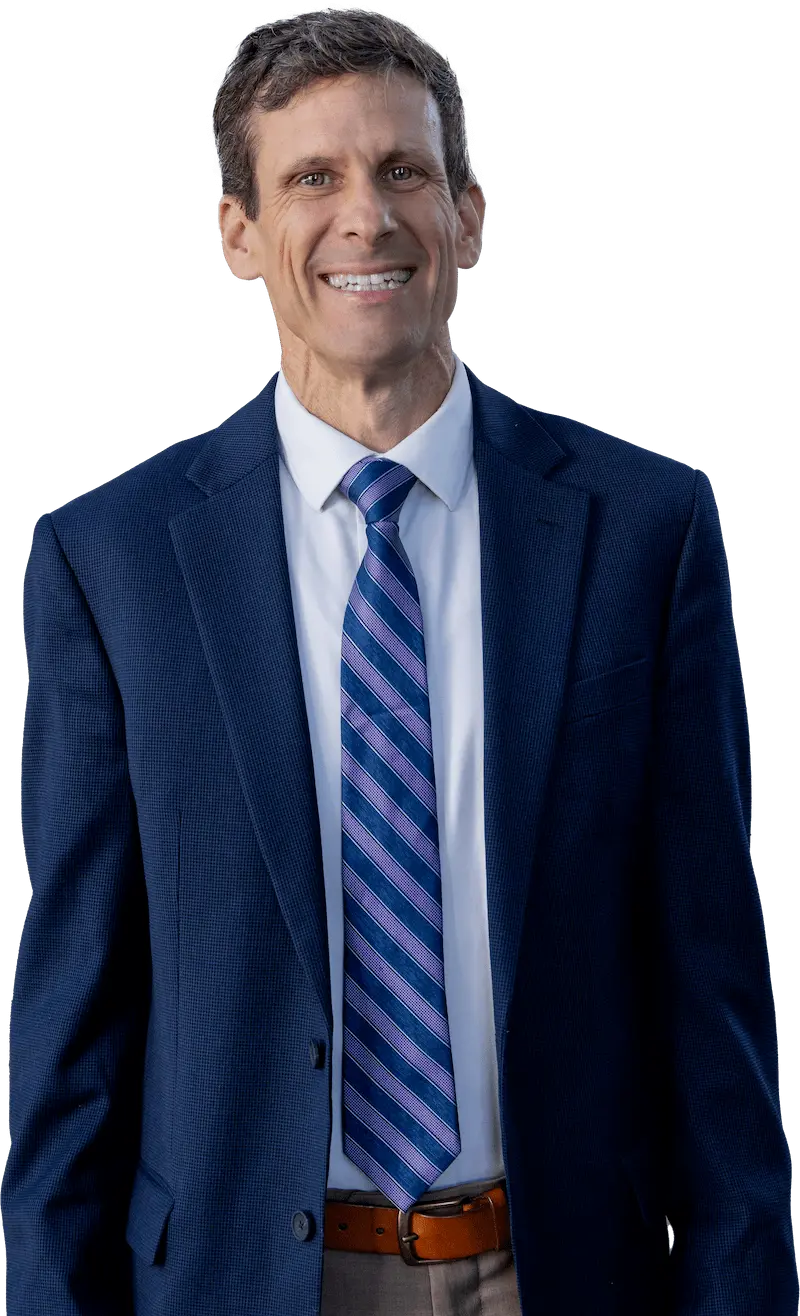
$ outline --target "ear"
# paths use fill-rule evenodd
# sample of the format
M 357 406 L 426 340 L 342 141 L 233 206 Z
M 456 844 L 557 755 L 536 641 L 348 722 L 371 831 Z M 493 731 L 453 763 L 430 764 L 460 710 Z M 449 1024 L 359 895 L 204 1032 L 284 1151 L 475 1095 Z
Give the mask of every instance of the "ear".
M 238 199 L 225 194 L 219 202 L 218 217 L 224 257 L 232 273 L 237 277 L 244 280 L 253 280 L 260 276 L 257 259 L 256 244 L 256 232 L 252 222 L 248 220 Z
M 486 203 L 482 188 L 476 183 L 467 188 L 460 196 L 456 204 L 456 209 L 459 220 L 459 232 L 456 239 L 456 247 L 459 268 L 471 268 L 477 263 L 482 247 L 482 232 Z

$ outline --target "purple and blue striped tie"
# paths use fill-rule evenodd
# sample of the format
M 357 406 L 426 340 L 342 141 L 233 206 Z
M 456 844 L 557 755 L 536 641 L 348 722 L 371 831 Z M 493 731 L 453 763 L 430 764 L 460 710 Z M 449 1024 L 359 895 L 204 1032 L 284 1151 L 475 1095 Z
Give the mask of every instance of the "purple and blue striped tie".
M 397 1207 L 408 1210 L 456 1157 L 461 1149 L 444 982 L 441 885 L 435 781 L 422 616 L 414 573 L 399 536 L 398 514 L 416 477 L 402 465 L 385 458 L 365 457 L 349 469 L 339 486 L 365 516 L 368 546 L 353 586 L 344 616 L 341 671 L 342 751 L 342 866 L 344 913 L 343 1095 L 343 1148 L 347 1155 Z

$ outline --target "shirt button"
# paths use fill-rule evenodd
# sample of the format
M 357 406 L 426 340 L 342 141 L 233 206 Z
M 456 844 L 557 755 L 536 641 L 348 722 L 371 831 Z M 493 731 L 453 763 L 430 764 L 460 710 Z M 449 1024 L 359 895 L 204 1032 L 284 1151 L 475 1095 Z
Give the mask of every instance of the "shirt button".
M 312 1067 L 317 1068 L 323 1068 L 325 1064 L 325 1043 L 314 1040 L 309 1041 L 309 1056 Z
M 306 1241 L 313 1235 L 314 1227 L 314 1220 L 312 1214 L 301 1211 L 293 1213 L 292 1222 L 292 1229 L 296 1238 L 301 1241 Z

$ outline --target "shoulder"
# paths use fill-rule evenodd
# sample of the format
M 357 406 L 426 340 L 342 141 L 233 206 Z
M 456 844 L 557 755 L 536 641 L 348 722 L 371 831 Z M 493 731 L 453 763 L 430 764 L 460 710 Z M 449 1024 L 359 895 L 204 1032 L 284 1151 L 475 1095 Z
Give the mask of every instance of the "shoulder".
M 688 522 L 691 517 L 698 471 L 691 465 L 573 418 L 524 407 L 524 409 L 563 451 L 564 455 L 547 476 L 557 482 L 581 487 L 607 504 L 612 504 L 635 519 L 660 519 L 665 516 L 671 521 Z
M 202 434 L 177 441 L 110 479 L 41 515 L 33 528 L 33 553 L 43 531 L 48 538 L 54 533 L 59 546 L 88 598 L 95 597 L 102 591 L 121 586 L 129 580 L 131 571 L 149 573 L 170 543 L 169 521 L 175 514 L 206 496 L 186 476 L 186 470 L 213 430 Z
M 172 503 L 179 502 L 178 491 L 191 487 L 185 479 L 185 472 L 195 454 L 213 431 L 209 431 L 193 437 L 177 441 L 123 472 L 62 504 L 49 513 L 55 526 L 68 530 L 71 526 L 81 524 L 98 529 L 106 519 L 134 515 L 172 515 Z

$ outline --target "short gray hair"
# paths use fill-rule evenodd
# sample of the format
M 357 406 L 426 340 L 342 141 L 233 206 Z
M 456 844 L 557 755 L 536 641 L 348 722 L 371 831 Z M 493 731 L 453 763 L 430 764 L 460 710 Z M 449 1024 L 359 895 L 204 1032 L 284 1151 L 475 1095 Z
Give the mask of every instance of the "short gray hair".
M 417 77 L 433 95 L 441 118 L 443 155 L 449 189 L 453 201 L 477 181 L 469 163 L 463 105 L 455 73 L 447 60 L 406 26 L 382 14 L 356 9 L 327 10 L 305 13 L 258 27 L 243 39 L 219 89 L 213 111 L 213 128 L 222 177 L 222 192 L 239 200 L 248 219 L 256 220 L 261 207 L 255 167 L 258 147 L 257 112 L 281 109 L 301 90 L 317 79 L 362 71 L 390 76 L 394 71 L 405 71 Z

